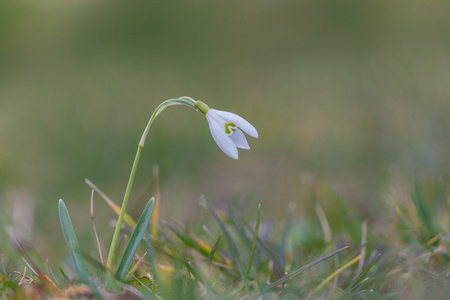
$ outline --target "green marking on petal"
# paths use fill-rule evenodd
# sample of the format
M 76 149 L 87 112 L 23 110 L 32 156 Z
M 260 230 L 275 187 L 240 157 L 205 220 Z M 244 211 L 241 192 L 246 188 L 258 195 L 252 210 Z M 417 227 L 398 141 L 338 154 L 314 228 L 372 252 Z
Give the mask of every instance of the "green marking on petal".
M 230 135 L 231 133 L 232 135 L 232 132 L 236 131 L 236 125 L 233 123 L 225 123 L 224 126 L 225 126 L 225 130 L 226 134 Z

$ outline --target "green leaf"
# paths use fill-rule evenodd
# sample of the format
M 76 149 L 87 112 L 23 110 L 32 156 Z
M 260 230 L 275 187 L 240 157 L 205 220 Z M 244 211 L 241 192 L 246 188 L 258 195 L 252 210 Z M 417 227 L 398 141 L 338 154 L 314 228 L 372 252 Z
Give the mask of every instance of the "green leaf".
M 85 283 L 89 283 L 88 272 L 87 267 L 81 252 L 81 249 L 78 243 L 72 224 L 68 211 L 63 201 L 64 200 L 59 200 L 59 214 L 64 237 L 70 254 L 75 264 L 76 269 L 81 280 L 85 282 Z
M 153 211 L 154 205 L 154 197 L 152 197 L 147 204 L 143 212 L 140 217 L 127 246 L 121 260 L 116 274 L 118 278 L 123 278 L 128 267 L 139 245 L 146 230 L 151 216 Z

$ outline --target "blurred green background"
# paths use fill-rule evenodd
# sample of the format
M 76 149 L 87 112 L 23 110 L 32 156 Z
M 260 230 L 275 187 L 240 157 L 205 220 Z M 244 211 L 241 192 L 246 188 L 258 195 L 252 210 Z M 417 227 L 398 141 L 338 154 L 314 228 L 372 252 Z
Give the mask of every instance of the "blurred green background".
M 238 162 L 229 158 L 215 145 L 204 117 L 187 107 L 171 108 L 159 117 L 151 129 L 138 171 L 129 208 L 130 215 L 137 216 L 153 193 L 152 167 L 159 164 L 163 219 L 174 217 L 185 221 L 202 220 L 205 213 L 196 203 L 201 193 L 216 204 L 233 202 L 244 212 L 254 212 L 257 202 L 263 203 L 263 218 L 276 220 L 286 212 L 289 201 L 305 206 L 305 183 L 313 177 L 327 182 L 365 218 L 377 218 L 387 193 L 396 181 L 447 182 L 449 178 L 450 136 L 450 32 L 450 1 L 387 0 L 377 1 L 101 1 L 23 1 L 1 0 L 0 5 L 0 205 L 2 225 L 27 226 L 29 235 L 49 237 L 47 229 L 56 230 L 55 239 L 59 239 L 57 200 L 64 199 L 73 217 L 76 230 L 90 229 L 89 214 L 90 189 L 83 181 L 88 178 L 117 202 L 121 201 L 139 139 L 150 115 L 159 103 L 166 99 L 186 95 L 205 102 L 214 108 L 234 112 L 249 120 L 259 131 L 260 139 L 249 138 L 250 151 L 241 151 Z M 111 210 L 96 196 L 97 227 L 112 233 L 106 220 L 113 217 Z

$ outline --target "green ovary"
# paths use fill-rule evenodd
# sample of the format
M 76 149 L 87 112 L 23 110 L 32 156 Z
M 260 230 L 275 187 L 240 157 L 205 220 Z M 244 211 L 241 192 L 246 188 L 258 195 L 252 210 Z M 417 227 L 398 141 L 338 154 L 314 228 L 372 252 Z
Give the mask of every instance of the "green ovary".
M 236 131 L 236 125 L 233 123 L 225 123 L 224 126 L 225 126 L 225 130 L 226 134 L 230 135 L 231 133 L 232 135 L 232 132 Z

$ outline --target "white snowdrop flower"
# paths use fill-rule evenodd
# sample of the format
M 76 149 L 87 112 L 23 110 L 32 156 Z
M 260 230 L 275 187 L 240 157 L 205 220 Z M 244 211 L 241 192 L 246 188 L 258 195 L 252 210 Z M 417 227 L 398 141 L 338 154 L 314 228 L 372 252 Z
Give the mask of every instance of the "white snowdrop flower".
M 234 159 L 238 159 L 238 152 L 237 148 L 246 149 L 250 149 L 247 141 L 244 132 L 250 136 L 257 138 L 258 136 L 257 130 L 247 121 L 241 117 L 233 113 L 211 109 L 207 105 L 200 101 L 197 101 L 196 105 L 199 110 L 204 113 L 208 122 L 213 139 L 222 151 L 230 157 Z

